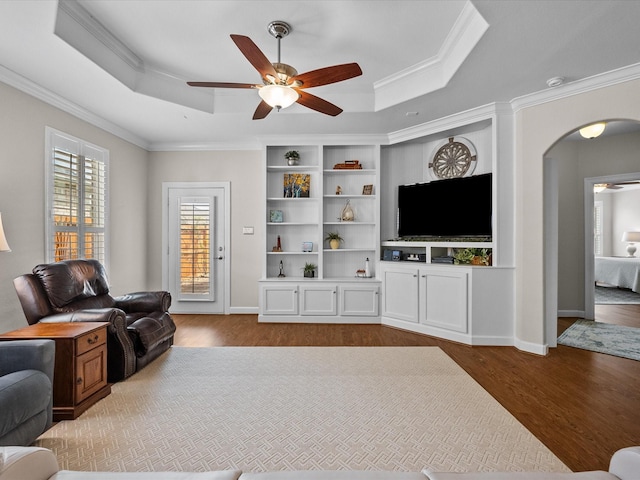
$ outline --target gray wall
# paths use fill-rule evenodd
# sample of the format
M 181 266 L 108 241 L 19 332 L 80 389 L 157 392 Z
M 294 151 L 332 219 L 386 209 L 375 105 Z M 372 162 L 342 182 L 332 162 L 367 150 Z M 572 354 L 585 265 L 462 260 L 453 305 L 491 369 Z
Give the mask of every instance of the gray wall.
M 555 145 L 546 155 L 547 162 L 557 162 L 558 183 L 558 310 L 581 311 L 585 310 L 584 299 L 584 260 L 585 256 L 584 241 L 584 179 L 618 174 L 640 172 L 640 132 L 581 141 L 564 140 Z M 606 236 L 605 255 L 626 255 L 626 245 L 619 241 L 623 230 L 634 228 L 640 229 L 640 191 L 627 193 L 614 203 L 610 200 L 606 202 L 605 209 L 611 216 L 610 220 L 611 232 Z M 605 194 L 614 197 L 620 194 Z
M 151 152 L 148 177 L 149 245 L 148 256 L 150 287 L 154 289 L 161 289 L 162 273 L 162 253 L 161 249 L 162 227 L 162 182 L 231 182 L 231 244 L 230 248 L 231 260 L 231 313 L 257 312 L 258 302 L 258 281 L 261 274 L 263 251 L 262 238 L 264 222 L 264 216 L 262 208 L 264 194 L 264 177 L 260 151 L 201 151 L 196 152 Z M 242 235 L 242 226 L 254 226 L 254 235 Z
M 27 325 L 12 284 L 13 278 L 30 271 L 35 265 L 44 261 L 45 253 L 44 223 L 45 141 L 45 127 L 48 126 L 108 149 L 110 153 L 110 188 L 111 222 L 109 275 L 113 293 L 118 294 L 143 288 L 147 285 L 147 176 L 148 152 L 62 111 L 0 82 L 0 210 L 5 230 L 12 252 L 0 254 L 0 333 Z

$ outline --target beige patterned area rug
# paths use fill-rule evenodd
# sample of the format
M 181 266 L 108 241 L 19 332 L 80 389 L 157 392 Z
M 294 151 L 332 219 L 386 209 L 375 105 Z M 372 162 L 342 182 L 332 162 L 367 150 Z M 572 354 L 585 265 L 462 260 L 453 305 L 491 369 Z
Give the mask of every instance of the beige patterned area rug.
M 332 469 L 419 471 L 425 467 L 442 471 L 568 471 L 567 467 L 438 347 L 239 347 L 195 348 L 175 347 L 130 379 L 114 385 L 111 394 L 75 420 L 60 422 L 41 437 L 36 444 L 54 450 L 63 469 L 118 471 L 198 471 L 233 468 L 248 471 Z

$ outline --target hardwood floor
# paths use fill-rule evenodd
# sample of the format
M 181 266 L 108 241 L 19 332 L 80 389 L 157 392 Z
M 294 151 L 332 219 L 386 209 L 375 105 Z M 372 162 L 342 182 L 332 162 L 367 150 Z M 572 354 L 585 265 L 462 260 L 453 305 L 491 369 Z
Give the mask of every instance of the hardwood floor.
M 178 328 L 175 337 L 175 345 L 192 347 L 237 346 L 438 346 L 466 371 L 573 471 L 607 470 L 611 455 L 619 448 L 640 444 L 640 362 L 563 346 L 553 349 L 545 357 L 524 353 L 512 347 L 472 347 L 427 336 L 379 325 L 272 324 L 258 323 L 256 315 L 174 315 Z M 598 306 L 596 313 L 598 319 L 640 327 L 640 305 L 630 306 Z M 560 318 L 558 332 L 569 327 L 575 319 Z

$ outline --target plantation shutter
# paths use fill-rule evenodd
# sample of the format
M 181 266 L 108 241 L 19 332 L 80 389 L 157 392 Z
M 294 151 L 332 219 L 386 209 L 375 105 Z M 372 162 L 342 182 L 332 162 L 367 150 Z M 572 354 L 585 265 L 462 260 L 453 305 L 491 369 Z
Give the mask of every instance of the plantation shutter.
M 594 203 L 594 254 L 597 256 L 603 256 L 603 201 L 598 201 Z
M 107 198 L 107 169 L 108 151 L 56 131 L 50 129 L 48 133 L 48 151 L 51 157 L 47 159 L 48 173 L 48 209 L 50 213 L 47 224 L 47 261 L 59 261 L 68 259 L 95 258 L 105 265 L 107 254 L 106 240 Z
M 195 294 L 209 296 L 212 291 L 212 279 L 210 270 L 211 254 L 210 233 L 212 217 L 210 198 L 194 198 L 182 197 L 180 204 L 180 293 L 184 295 Z

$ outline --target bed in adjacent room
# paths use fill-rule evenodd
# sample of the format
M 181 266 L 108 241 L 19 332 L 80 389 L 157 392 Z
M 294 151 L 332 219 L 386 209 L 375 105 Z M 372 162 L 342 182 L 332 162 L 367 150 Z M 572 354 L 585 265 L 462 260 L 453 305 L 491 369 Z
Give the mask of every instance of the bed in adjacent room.
M 602 283 L 622 288 L 629 289 L 640 294 L 640 257 L 595 257 L 595 279 L 596 283 Z

